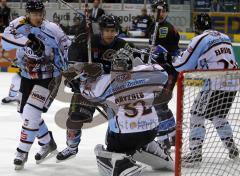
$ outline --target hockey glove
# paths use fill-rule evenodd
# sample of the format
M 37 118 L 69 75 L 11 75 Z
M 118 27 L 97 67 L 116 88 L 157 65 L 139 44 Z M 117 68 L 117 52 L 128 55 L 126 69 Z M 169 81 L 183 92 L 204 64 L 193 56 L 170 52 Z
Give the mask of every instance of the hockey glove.
M 39 57 L 43 56 L 43 55 L 45 48 L 45 47 L 42 41 L 38 39 L 35 35 L 35 34 L 30 33 L 28 36 L 28 38 L 30 41 L 31 42 L 27 43 L 27 46 L 31 48 L 33 50 L 34 54 L 38 56 Z

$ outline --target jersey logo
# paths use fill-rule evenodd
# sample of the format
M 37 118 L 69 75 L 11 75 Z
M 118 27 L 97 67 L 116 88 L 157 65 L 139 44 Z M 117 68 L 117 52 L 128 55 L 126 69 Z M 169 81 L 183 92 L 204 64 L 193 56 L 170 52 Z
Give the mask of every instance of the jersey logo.
M 131 73 L 126 73 L 118 75 L 116 77 L 116 82 L 124 82 L 130 79 L 131 79 Z
M 160 27 L 159 30 L 159 38 L 166 38 L 166 37 L 168 33 L 168 27 Z

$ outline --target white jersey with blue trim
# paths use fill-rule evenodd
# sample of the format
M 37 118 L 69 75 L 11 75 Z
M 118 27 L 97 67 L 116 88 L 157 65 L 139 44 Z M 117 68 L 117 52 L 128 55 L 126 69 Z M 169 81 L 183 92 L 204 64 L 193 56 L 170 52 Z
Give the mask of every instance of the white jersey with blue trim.
M 232 46 L 230 38 L 226 35 L 217 31 L 213 30 L 205 30 L 202 34 L 194 37 L 191 41 L 186 50 L 181 57 L 178 57 L 173 64 L 178 72 L 182 71 L 193 70 L 202 70 L 225 69 L 230 69 L 237 68 L 237 64 Z M 229 90 L 229 87 L 220 87 L 221 83 L 216 83 L 216 80 L 212 80 L 211 82 L 216 84 L 211 84 L 211 90 Z M 207 88 L 210 89 L 210 87 Z M 235 81 L 237 80 L 232 80 Z
M 130 72 L 110 72 L 112 74 L 102 75 L 99 80 L 89 86 L 81 87 L 81 92 L 88 100 L 104 104 L 108 107 L 109 127 L 110 130 L 116 133 L 133 133 L 146 131 L 151 130 L 155 128 L 159 125 L 159 120 L 153 104 L 156 92 L 161 92 L 168 79 L 167 74 L 149 65 L 143 65 L 136 67 Z
M 48 60 L 51 54 L 52 59 L 51 64 L 53 67 L 52 73 L 49 69 L 49 76 L 46 75 L 46 71 L 44 78 L 50 77 L 54 77 L 59 75 L 61 70 L 65 70 L 67 67 L 67 63 L 68 49 L 71 43 L 71 41 L 65 34 L 59 26 L 54 23 L 44 20 L 43 21 L 40 27 L 35 27 L 30 24 L 25 16 L 21 16 L 11 22 L 9 26 L 5 29 L 2 38 L 2 47 L 6 50 L 19 49 L 18 52 L 23 52 L 22 48 L 26 48 L 26 43 L 28 40 L 27 36 L 31 33 L 35 35 L 38 39 L 42 41 L 45 46 L 45 51 Z M 18 58 L 20 63 L 20 67 L 22 71 L 22 76 L 29 78 L 33 77 L 29 73 L 24 71 L 25 70 L 24 66 L 22 58 Z

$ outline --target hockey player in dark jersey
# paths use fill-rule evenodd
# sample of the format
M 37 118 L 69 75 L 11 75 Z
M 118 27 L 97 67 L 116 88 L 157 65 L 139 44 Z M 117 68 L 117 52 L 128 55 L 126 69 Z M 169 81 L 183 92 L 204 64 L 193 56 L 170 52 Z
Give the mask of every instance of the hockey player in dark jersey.
M 154 49 L 157 45 L 160 45 L 164 47 L 172 57 L 169 57 L 170 60 L 173 60 L 170 58 L 175 57 L 179 49 L 178 44 L 180 37 L 177 31 L 173 25 L 167 21 L 167 17 L 169 10 L 168 3 L 164 0 L 155 0 L 152 5 L 152 9 L 155 13 L 156 23 L 152 26 L 152 30 L 150 39 L 150 43 Z M 175 119 L 172 112 L 169 108 L 167 103 L 155 107 L 158 115 L 161 121 L 160 124 L 159 128 L 158 137 L 159 142 L 169 149 L 170 149 L 170 141 L 173 146 L 175 143 L 175 125 L 176 127 Z
M 91 38 L 91 47 L 92 62 L 104 64 L 103 65 L 104 72 L 108 74 L 110 71 L 111 66 L 111 62 L 109 61 L 114 53 L 121 48 L 123 48 L 127 45 L 130 45 L 125 41 L 117 37 L 119 27 L 119 23 L 118 18 L 111 15 L 105 15 L 100 18 L 99 23 L 101 33 L 98 35 L 93 35 Z M 78 151 L 78 146 L 80 142 L 82 130 L 81 130 L 83 123 L 90 122 L 92 121 L 93 115 L 96 109 L 88 106 L 80 105 L 82 99 L 80 94 L 77 91 L 73 96 L 71 101 L 71 105 L 70 105 L 68 122 L 71 122 L 71 120 L 83 122 L 78 126 L 78 130 L 70 126 L 72 125 L 68 125 L 67 134 L 67 148 L 57 154 L 57 161 L 63 161 L 70 158 L 75 157 Z M 71 61 L 84 62 L 88 62 L 88 54 L 86 34 L 82 34 L 82 39 L 78 41 L 83 41 L 82 47 L 78 48 L 79 53 L 72 56 L 70 51 L 69 55 L 69 60 Z

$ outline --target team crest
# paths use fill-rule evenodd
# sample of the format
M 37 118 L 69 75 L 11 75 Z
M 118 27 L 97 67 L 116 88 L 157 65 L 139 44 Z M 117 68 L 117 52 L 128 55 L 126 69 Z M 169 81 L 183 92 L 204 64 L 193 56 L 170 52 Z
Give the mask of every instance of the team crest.
M 118 82 L 124 82 L 130 79 L 131 79 L 131 73 L 129 72 L 125 72 L 127 73 L 120 74 L 116 76 L 115 80 Z

